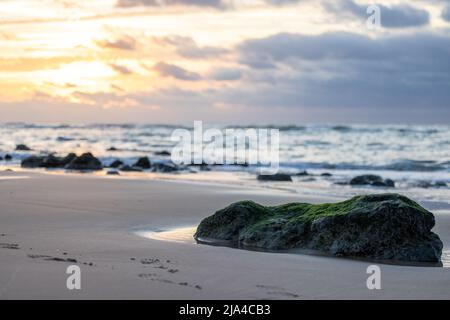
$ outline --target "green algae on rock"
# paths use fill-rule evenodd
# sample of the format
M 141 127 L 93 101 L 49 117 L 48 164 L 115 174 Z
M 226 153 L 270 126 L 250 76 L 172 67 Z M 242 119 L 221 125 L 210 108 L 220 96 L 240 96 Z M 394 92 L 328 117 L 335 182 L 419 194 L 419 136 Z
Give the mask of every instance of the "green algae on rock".
M 357 196 L 351 199 L 338 203 L 320 204 L 294 203 L 277 206 L 263 206 L 251 201 L 236 202 L 206 218 L 200 223 L 194 236 L 197 241 L 223 243 L 236 247 L 275 250 L 300 249 L 316 250 L 338 256 L 357 257 L 375 259 L 415 262 L 439 262 L 443 245 L 438 236 L 431 231 L 435 223 L 434 215 L 407 197 L 397 194 L 375 194 Z

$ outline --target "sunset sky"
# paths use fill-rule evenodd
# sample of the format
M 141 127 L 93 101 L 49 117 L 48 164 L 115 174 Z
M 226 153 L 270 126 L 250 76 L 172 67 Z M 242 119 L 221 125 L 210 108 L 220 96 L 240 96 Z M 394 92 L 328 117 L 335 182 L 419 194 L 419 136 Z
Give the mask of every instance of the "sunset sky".
M 149 0 L 0 0 L 0 122 L 119 122 L 184 123 L 196 120 L 215 122 L 242 123 L 366 122 L 391 123 L 450 123 L 450 0 L 387 0 L 375 2 L 381 9 L 381 29 L 369 30 L 366 26 L 366 7 L 374 2 L 346 0 L 322 1 L 298 0 Z

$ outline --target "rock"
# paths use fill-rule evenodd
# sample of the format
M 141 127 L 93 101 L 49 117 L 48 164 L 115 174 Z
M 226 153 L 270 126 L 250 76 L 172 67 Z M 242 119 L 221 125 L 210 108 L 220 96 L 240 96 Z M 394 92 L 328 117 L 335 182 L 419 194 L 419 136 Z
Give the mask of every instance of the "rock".
M 97 170 L 102 170 L 102 166 L 101 162 L 90 153 L 85 153 L 78 157 L 77 157 L 65 166 L 66 169 L 73 170 L 86 170 L 90 171 Z
M 168 151 L 167 151 L 163 150 L 165 151 L 155 152 L 155 155 L 162 156 L 171 156 L 171 153 Z
M 395 183 L 392 179 L 387 179 L 383 180 L 383 178 L 377 175 L 372 175 L 368 174 L 370 175 L 363 175 L 355 177 L 348 183 L 351 185 L 366 185 L 380 187 L 395 187 Z
M 292 182 L 292 179 L 290 175 L 286 174 L 276 174 L 272 175 L 259 175 L 257 176 L 257 180 L 262 181 L 288 181 Z
M 113 146 L 109 148 L 108 147 L 107 151 L 117 151 L 119 150 L 115 147 Z
M 42 167 L 45 157 L 39 156 L 29 156 L 21 161 L 21 167 L 26 168 L 37 168 Z
M 1 157 L 0 155 L 0 161 L 4 160 L 3 159 L 2 155 Z
M 62 159 L 53 155 L 48 155 L 48 156 L 44 158 L 42 162 L 41 167 L 50 168 L 59 168 L 64 167 L 62 160 Z
M 12 160 L 12 156 L 8 154 L 6 154 L 4 158 L 5 161 L 11 161 Z
M 137 160 L 137 162 L 132 166 L 137 167 L 144 169 L 150 169 L 151 165 L 151 163 L 148 157 L 142 157 Z
M 107 175 L 120 175 L 120 173 L 118 171 L 114 170 L 109 170 L 111 171 L 107 171 Z
M 67 155 L 67 156 L 63 158 L 52 155 L 44 156 L 31 156 L 26 158 L 22 160 L 21 165 L 22 167 L 27 168 L 62 168 L 77 157 L 72 153 Z
M 140 168 L 132 166 L 126 165 L 122 165 L 119 169 L 120 171 L 127 172 L 141 172 L 144 171 Z
M 330 173 L 324 172 L 326 173 L 322 173 L 321 176 L 326 177 L 330 177 L 333 175 Z
M 62 167 L 64 167 L 74 160 L 75 158 L 76 160 L 77 156 L 75 153 L 69 153 L 69 154 L 65 156 L 65 157 L 61 159 L 61 163 Z
M 124 164 L 121 160 L 116 160 L 112 162 L 109 166 L 109 167 L 114 168 L 118 168 Z
M 305 170 L 300 172 L 299 172 L 294 175 L 298 176 L 307 176 L 310 174 Z
M 397 194 L 375 194 L 357 196 L 349 200 L 338 203 L 317 205 L 304 203 L 294 203 L 270 207 L 263 206 L 251 201 L 245 201 L 234 203 L 202 221 L 194 236 L 198 242 L 229 245 L 237 247 L 275 250 L 298 249 L 316 250 L 338 256 L 414 262 L 439 262 L 443 245 L 438 236 L 431 231 L 435 223 L 434 215 L 407 197 Z
M 66 137 L 60 136 L 56 138 L 56 141 L 61 142 L 65 142 L 72 141 L 75 139 Z
M 203 162 L 200 164 L 191 164 L 188 166 L 195 168 L 197 168 L 201 171 L 211 171 L 211 169 L 207 163 Z
M 179 171 L 181 169 L 172 163 L 153 163 L 151 170 L 153 172 L 161 172 L 166 173 Z
M 437 182 L 429 181 L 419 181 L 413 185 L 414 187 L 423 188 L 434 188 L 447 187 L 447 186 L 446 182 L 442 181 L 435 181 Z
M 23 144 L 18 144 L 20 145 L 16 145 L 16 149 L 14 150 L 19 151 L 31 151 L 31 149 L 27 146 Z

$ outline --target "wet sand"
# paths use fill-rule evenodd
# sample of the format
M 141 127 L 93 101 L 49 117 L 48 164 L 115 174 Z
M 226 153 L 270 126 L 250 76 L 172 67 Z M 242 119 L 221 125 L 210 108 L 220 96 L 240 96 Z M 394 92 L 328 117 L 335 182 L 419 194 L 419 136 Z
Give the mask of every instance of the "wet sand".
M 382 272 L 382 290 L 367 290 L 366 283 L 368 262 L 307 255 L 258 252 L 222 247 L 200 245 L 182 238 L 172 242 L 164 238 L 148 239 L 135 232 L 141 230 L 169 230 L 175 227 L 196 226 L 203 218 L 234 201 L 249 199 L 269 205 L 298 201 L 316 203 L 335 200 L 264 189 L 247 189 L 243 187 L 119 177 L 105 178 L 93 175 L 53 175 L 31 172 L 0 172 L 0 299 L 24 298 L 29 299 L 410 299 L 450 299 L 450 269 L 385 265 L 380 265 Z M 450 214 L 437 211 L 435 232 L 439 234 L 447 249 L 450 242 Z M 66 285 L 66 267 L 74 263 L 81 267 L 81 290 L 67 290 Z

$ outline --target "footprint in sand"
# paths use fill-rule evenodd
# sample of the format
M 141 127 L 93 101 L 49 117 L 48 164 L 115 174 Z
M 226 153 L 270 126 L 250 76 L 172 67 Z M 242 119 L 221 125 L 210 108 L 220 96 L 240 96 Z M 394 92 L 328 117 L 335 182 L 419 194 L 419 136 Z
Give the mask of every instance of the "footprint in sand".
M 262 289 L 266 290 L 266 294 L 269 295 L 274 296 L 278 296 L 286 298 L 299 298 L 300 296 L 298 294 L 286 291 L 285 289 L 280 287 L 267 285 L 256 285 L 256 287 Z
M 154 267 L 155 268 L 161 269 L 173 274 L 179 272 L 179 270 L 170 266 L 174 264 L 174 263 L 169 260 L 166 260 L 166 265 L 158 258 L 144 258 L 140 260 L 141 264 L 146 265 L 150 265 Z M 133 261 L 135 261 L 135 258 L 129 258 Z
M 152 281 L 156 281 L 169 284 L 176 284 L 182 286 L 194 288 L 198 290 L 202 290 L 202 286 L 195 284 L 191 284 L 188 282 L 180 282 L 176 283 L 176 282 L 169 279 L 163 278 L 158 274 L 156 273 L 140 273 L 142 274 L 138 274 L 138 277 L 143 279 L 147 279 Z M 172 270 L 177 272 L 179 271 L 177 270 Z M 176 272 L 172 272 L 170 273 L 174 273 Z
M 7 249 L 20 249 L 20 246 L 18 244 L 14 243 L 0 243 L 0 248 Z
M 83 265 L 90 266 L 95 266 L 94 263 L 90 262 L 80 262 L 73 258 L 61 258 L 48 255 L 32 254 L 30 254 L 26 255 L 30 258 L 35 259 L 42 259 L 48 261 L 64 262 L 71 263 L 82 263 Z

